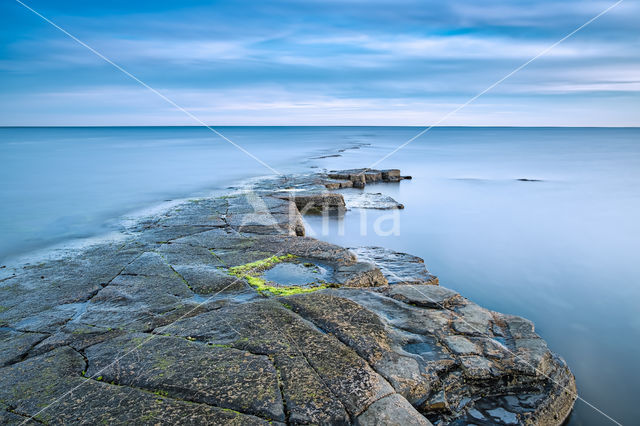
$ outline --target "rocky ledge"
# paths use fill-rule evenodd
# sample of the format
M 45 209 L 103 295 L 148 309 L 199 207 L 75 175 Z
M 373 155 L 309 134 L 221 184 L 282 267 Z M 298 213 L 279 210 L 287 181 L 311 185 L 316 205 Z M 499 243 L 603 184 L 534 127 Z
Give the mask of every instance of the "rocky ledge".
M 301 213 L 345 207 L 343 196 L 326 190 L 337 181 L 365 186 L 367 182 L 401 180 L 400 172 L 366 170 L 282 177 L 255 182 L 251 190 L 211 199 L 192 200 L 157 217 L 149 218 L 128 229 L 126 238 L 63 253 L 42 262 L 0 269 L 0 420 L 4 423 L 87 423 L 362 424 L 521 424 L 560 425 L 569 414 L 576 396 L 574 378 L 563 360 L 549 351 L 528 320 L 487 310 L 440 285 L 417 257 L 376 247 L 347 249 L 304 236 L 305 231 Z

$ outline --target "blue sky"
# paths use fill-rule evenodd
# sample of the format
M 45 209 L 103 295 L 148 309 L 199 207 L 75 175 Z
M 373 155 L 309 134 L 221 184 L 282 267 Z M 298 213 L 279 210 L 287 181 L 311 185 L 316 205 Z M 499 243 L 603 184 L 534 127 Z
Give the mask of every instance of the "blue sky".
M 411 0 L 281 1 L 111 1 L 105 2 L 24 0 L 30 6 L 211 125 L 429 125 L 608 7 L 614 1 L 539 1 L 489 0 L 415 1 Z M 467 107 L 444 121 L 441 125 L 542 125 L 639 126 L 640 118 L 640 3 L 633 0 L 626 1 Z M 197 123 L 14 1 L 6 0 L 0 4 L 0 125 L 192 125 Z

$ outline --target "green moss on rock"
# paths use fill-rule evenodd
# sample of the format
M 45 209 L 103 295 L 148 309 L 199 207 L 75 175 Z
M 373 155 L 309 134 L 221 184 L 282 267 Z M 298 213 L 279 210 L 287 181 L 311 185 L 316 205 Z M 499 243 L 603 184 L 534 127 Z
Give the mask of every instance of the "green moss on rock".
M 272 256 L 268 258 L 229 268 L 229 274 L 241 278 L 246 279 L 248 283 L 263 295 L 286 296 L 313 292 L 328 287 L 323 283 L 313 287 L 285 286 L 274 285 L 266 280 L 261 276 L 263 272 L 284 261 L 291 261 L 297 257 L 292 254 L 288 254 L 281 256 Z

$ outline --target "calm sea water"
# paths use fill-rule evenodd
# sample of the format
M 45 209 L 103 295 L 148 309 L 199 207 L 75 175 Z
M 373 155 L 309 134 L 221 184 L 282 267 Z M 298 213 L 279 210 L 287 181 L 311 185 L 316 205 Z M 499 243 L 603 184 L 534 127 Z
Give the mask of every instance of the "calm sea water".
M 0 128 L 0 241 L 0 260 L 72 238 L 87 237 L 116 229 L 121 216 L 166 200 L 208 194 L 213 190 L 222 189 L 245 178 L 270 174 L 274 172 L 204 128 L 186 127 L 115 128 Z M 320 155 L 328 149 L 335 150 L 352 145 L 351 136 L 340 129 L 286 128 L 224 128 L 223 133 L 280 173 L 308 170 L 308 158 Z
M 372 224 L 386 212 L 366 211 L 366 235 L 361 234 L 362 211 L 349 211 L 343 219 L 345 232 L 342 236 L 337 218 L 323 236 L 320 219 L 307 218 L 308 226 L 319 238 L 347 246 L 380 245 L 421 256 L 444 285 L 493 310 L 525 316 L 533 321 L 552 349 L 564 356 L 575 374 L 581 396 L 623 424 L 637 424 L 637 397 L 640 393 L 640 314 L 640 129 L 436 128 L 386 160 L 378 167 L 398 167 L 415 178 L 396 185 L 367 186 L 367 190 L 388 193 L 407 207 L 399 213 L 399 235 L 376 236 Z M 247 177 L 269 174 L 269 170 L 202 128 L 44 128 L 40 129 L 0 129 L 0 233 L 0 259 L 75 237 L 95 235 L 115 228 L 122 215 L 165 200 L 205 194 Z M 222 132 L 280 172 L 308 171 L 311 166 L 331 168 L 366 167 L 420 131 L 414 128 L 346 127 L 324 128 L 219 128 Z M 578 400 L 570 424 L 608 424 L 606 418 Z M 338 157 L 311 159 L 353 146 Z M 521 182 L 520 178 L 536 179 L 540 182 Z

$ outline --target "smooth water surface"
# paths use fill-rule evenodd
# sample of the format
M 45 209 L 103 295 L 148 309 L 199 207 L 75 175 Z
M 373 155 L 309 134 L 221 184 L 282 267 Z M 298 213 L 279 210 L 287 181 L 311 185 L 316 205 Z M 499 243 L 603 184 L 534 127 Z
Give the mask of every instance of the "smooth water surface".
M 394 184 L 369 185 L 367 191 L 388 193 L 406 207 L 401 211 L 352 210 L 343 217 L 344 236 L 336 218 L 329 223 L 328 234 L 322 234 L 322 218 L 307 217 L 308 230 L 319 238 L 347 246 L 378 245 L 422 256 L 431 272 L 438 276 L 442 285 L 454 289 L 485 307 L 530 318 L 551 348 L 565 358 L 576 376 L 580 396 L 623 424 L 636 424 L 636 403 L 640 388 L 640 369 L 636 361 L 640 351 L 640 142 L 640 129 L 490 128 L 435 128 L 377 166 L 396 167 L 415 179 Z M 0 233 L 0 259 L 73 237 L 95 235 L 115 227 L 121 215 L 170 199 L 202 195 L 248 177 L 269 174 L 270 170 L 202 128 L 165 128 L 43 129 L 0 129 Z M 220 128 L 223 133 L 281 172 L 310 171 L 309 167 L 344 168 L 369 166 L 420 131 L 415 128 L 348 127 L 302 128 Z M 578 400 L 570 424 L 610 424 L 606 418 Z M 378 235 L 373 231 L 376 219 L 383 233 L 393 222 L 393 214 L 398 214 L 399 235 Z M 335 153 L 346 147 L 358 147 L 334 157 L 309 159 Z M 541 180 L 524 182 L 520 178 Z
M 341 227 L 336 219 L 329 223 L 329 235 L 322 235 L 322 219 L 307 217 L 308 225 L 320 238 L 346 246 L 379 245 L 423 257 L 430 271 L 439 277 L 441 285 L 460 291 L 463 295 L 488 308 L 529 318 L 535 322 L 538 333 L 547 340 L 550 348 L 563 356 L 576 376 L 580 396 L 623 424 L 637 424 L 637 402 L 640 391 L 640 311 L 640 129 L 435 129 L 386 160 L 378 167 L 400 167 L 403 173 L 413 175 L 413 180 L 392 184 L 368 185 L 366 191 L 387 193 L 405 206 L 404 210 L 393 212 L 355 209 L 346 213 Z M 370 139 L 377 141 L 361 161 L 376 160 L 415 134 L 415 130 L 398 129 L 395 133 L 384 130 Z M 578 400 L 569 424 L 605 425 L 613 422 Z M 393 213 L 398 215 L 399 235 L 380 236 L 375 233 L 375 222 L 383 234 L 393 232 Z M 332 158 L 330 167 L 341 167 L 343 163 Z
M 271 170 L 206 128 L 188 127 L 117 127 L 113 128 L 0 128 L 0 236 L 0 261 L 28 251 L 72 238 L 94 236 L 116 228 L 121 216 L 166 200 L 207 194 L 249 177 L 273 174 Z M 223 134 L 280 173 L 308 170 L 308 157 L 319 156 L 333 146 L 333 151 L 354 145 L 350 135 L 338 128 L 318 132 L 313 128 L 228 128 L 222 130 Z

